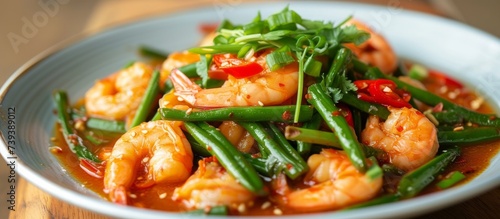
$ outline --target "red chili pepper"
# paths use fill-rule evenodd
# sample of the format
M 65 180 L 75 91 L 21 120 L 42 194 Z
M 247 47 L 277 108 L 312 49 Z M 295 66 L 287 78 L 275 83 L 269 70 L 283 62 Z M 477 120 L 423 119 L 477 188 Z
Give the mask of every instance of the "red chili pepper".
M 214 64 L 220 69 L 238 79 L 252 76 L 258 74 L 264 70 L 262 66 L 255 62 L 249 62 L 238 58 L 233 54 L 223 54 L 219 55 L 214 55 L 213 60 Z
M 393 81 L 385 79 L 378 79 L 374 80 L 358 80 L 354 82 L 358 89 L 358 98 L 365 101 L 369 102 L 378 103 L 383 105 L 397 107 L 397 108 L 406 107 L 411 108 L 411 105 L 406 101 L 409 101 L 411 97 L 409 93 L 397 88 L 396 84 Z
M 435 80 L 444 85 L 451 86 L 449 87 L 463 88 L 463 85 L 459 82 L 440 72 L 433 70 L 429 70 L 429 77 L 430 77 Z
M 354 122 L 352 113 L 348 106 L 344 104 L 340 103 L 336 104 L 340 109 L 341 114 L 346 120 L 349 126 L 354 127 Z
M 203 23 L 199 25 L 199 31 L 204 34 L 208 34 L 213 32 L 216 31 L 219 25 L 219 23 Z
M 99 164 L 97 164 L 87 159 L 80 159 L 80 167 L 88 174 L 96 178 L 101 178 L 104 176 L 103 169 L 102 171 L 103 166 Z

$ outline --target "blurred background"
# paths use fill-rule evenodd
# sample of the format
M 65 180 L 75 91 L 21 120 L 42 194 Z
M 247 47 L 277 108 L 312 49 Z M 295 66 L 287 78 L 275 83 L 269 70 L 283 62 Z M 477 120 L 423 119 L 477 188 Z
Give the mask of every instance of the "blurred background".
M 164 0 L 90 0 L 83 1 L 74 0 L 17 0 L 13 1 L 2 1 L 0 17 L 0 84 L 4 83 L 13 72 L 29 60 L 48 48 L 60 42 L 75 40 L 76 36 L 82 33 L 92 34 L 100 30 L 130 21 L 205 5 L 214 6 L 218 4 L 230 5 L 239 3 L 243 0 L 186 0 L 182 1 Z M 478 0 L 474 1 L 460 0 L 365 0 L 359 1 L 390 7 L 400 3 L 402 8 L 410 10 L 416 10 L 451 18 L 475 27 L 494 35 L 500 38 L 500 12 L 500 0 Z M 5 182 L 7 178 L 7 165 L 0 165 L 0 195 L 3 204 L 7 189 Z M 1 203 L 0 218 L 7 218 L 9 211 Z

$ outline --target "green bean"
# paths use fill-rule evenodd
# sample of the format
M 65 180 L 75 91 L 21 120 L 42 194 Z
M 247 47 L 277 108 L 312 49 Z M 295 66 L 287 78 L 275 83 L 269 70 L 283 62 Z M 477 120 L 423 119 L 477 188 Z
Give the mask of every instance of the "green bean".
M 155 121 L 163 119 L 162 118 L 159 110 L 158 110 L 151 119 L 151 121 Z
M 185 74 L 188 78 L 195 78 L 200 76 L 197 73 L 197 63 L 191 63 L 178 68 L 178 70 Z
M 134 127 L 145 121 L 150 112 L 152 107 L 154 104 L 153 103 L 159 92 L 159 82 L 160 74 L 158 70 L 154 71 L 151 79 L 145 92 L 141 102 L 133 119 L 130 125 L 130 128 Z
M 303 142 L 311 144 L 317 144 L 321 145 L 330 146 L 338 149 L 342 149 L 340 142 L 335 134 L 332 132 L 321 131 L 317 130 L 292 126 L 286 126 L 285 131 L 285 135 L 286 139 L 290 140 L 294 140 L 299 142 Z
M 206 209 L 199 209 L 186 212 L 186 214 L 193 215 L 228 215 L 228 210 L 227 206 L 216 206 Z
M 254 157 L 253 158 L 251 154 L 241 153 L 250 164 L 261 174 L 265 176 L 271 177 L 271 176 L 270 172 L 266 169 L 266 160 L 262 158 Z M 189 142 L 193 151 L 197 154 L 201 156 L 206 157 L 212 156 L 212 154 L 204 147 L 191 135 L 189 133 L 185 133 L 185 135 Z
M 213 155 L 199 142 L 198 142 L 196 138 L 192 136 L 189 132 L 185 131 L 184 134 L 186 138 L 190 144 L 191 148 L 193 151 L 195 153 L 200 156 L 205 157 L 209 157 Z
M 389 173 L 394 174 L 400 176 L 404 175 L 405 173 L 406 172 L 398 168 L 392 164 L 384 164 L 383 163 L 382 168 L 385 173 Z
M 398 186 L 398 193 L 404 198 L 409 198 L 414 196 L 417 194 L 434 180 L 438 174 L 456 158 L 460 153 L 460 149 L 456 147 L 445 150 L 442 154 L 437 156 L 430 161 L 424 165 L 403 176 Z
M 208 78 L 205 83 L 205 85 L 203 85 L 203 81 L 202 79 L 196 80 L 195 81 L 196 84 L 205 89 L 215 88 L 220 87 L 225 83 L 225 80 L 221 80 Z
M 339 113 L 338 109 L 321 88 L 319 84 L 314 84 L 309 87 L 308 92 L 309 96 L 306 100 L 315 107 L 315 108 L 321 115 L 329 127 L 334 131 L 340 142 L 342 147 L 348 156 L 351 162 L 359 171 L 364 172 L 366 171 L 367 165 L 365 160 L 365 156 L 360 144 L 357 139 L 355 135 L 351 129 L 342 115 Z
M 466 178 L 466 176 L 459 171 L 454 171 L 450 173 L 445 177 L 445 178 L 436 184 L 439 188 L 444 189 L 448 188 L 456 184 Z
M 263 107 L 259 106 L 241 107 L 230 107 L 196 111 L 189 111 L 166 108 L 159 108 L 163 119 L 171 120 L 192 121 L 265 121 L 288 122 L 292 122 L 292 116 L 296 106 L 290 105 L 288 106 L 275 106 Z M 301 112 L 301 121 L 306 121 L 310 119 L 314 110 L 308 106 L 303 106 L 300 108 Z
M 218 141 L 223 145 L 226 147 L 230 147 L 232 149 L 228 150 L 231 154 L 235 154 L 235 159 L 239 160 L 243 157 L 251 164 L 256 164 L 258 169 L 262 170 L 262 167 L 266 168 L 265 167 L 265 163 L 259 163 L 259 161 L 255 159 L 251 160 L 248 160 L 252 157 L 250 156 L 245 156 L 244 153 L 240 153 L 231 143 L 219 130 L 212 126 L 211 126 L 204 122 L 200 123 L 199 122 L 199 127 L 205 130 L 210 134 Z M 257 174 L 250 169 L 246 170 L 248 175 L 250 175 Z M 244 166 L 248 165 L 244 163 L 239 165 L 243 167 L 242 169 L 245 170 Z M 242 157 L 238 156 L 242 154 Z
M 316 130 L 297 127 L 291 126 L 287 126 L 285 129 L 285 135 L 286 139 L 291 140 L 302 141 L 308 143 L 317 144 L 336 148 L 337 149 L 343 149 L 337 136 L 333 132 L 329 132 Z M 361 144 L 360 145 L 364 152 L 368 156 L 374 156 L 380 159 L 385 159 L 388 155 L 382 150 Z
M 111 120 L 101 119 L 99 118 L 82 116 L 77 113 L 71 113 L 71 118 L 74 120 L 82 119 L 81 120 L 85 121 L 86 128 L 87 127 L 93 129 L 110 132 L 117 133 L 126 133 L 125 122 L 121 121 Z
M 280 145 L 282 149 L 286 151 L 286 153 L 295 159 L 295 165 L 299 166 L 304 169 L 307 169 L 307 164 L 297 151 L 290 144 L 281 131 L 278 127 L 272 123 L 267 123 L 268 128 L 269 127 L 272 138 Z
M 307 165 L 304 166 L 304 164 L 298 160 L 286 150 L 279 145 L 265 129 L 263 125 L 255 122 L 238 122 L 238 124 L 245 128 L 252 136 L 257 142 L 261 148 L 261 153 L 268 155 L 267 159 L 275 158 L 279 165 L 284 171 L 286 175 L 292 179 L 296 178 L 307 171 Z
M 344 83 L 343 82 L 345 81 L 337 81 L 340 75 L 345 75 L 345 74 L 349 65 L 350 65 L 352 58 L 352 51 L 346 48 L 340 48 L 334 58 L 333 64 L 331 66 L 328 73 L 323 81 L 325 85 L 325 88 L 333 87 L 337 88 L 340 86 L 337 86 L 338 82 Z M 325 91 L 329 92 L 329 89 L 325 89 Z
M 308 121 L 303 124 L 303 128 L 312 129 L 317 129 L 320 127 L 322 120 L 321 115 L 316 113 L 312 116 L 311 120 Z M 311 143 L 302 141 L 297 141 L 297 150 L 300 155 L 304 158 L 308 157 L 310 153 L 311 147 Z M 286 130 L 285 132 L 285 138 L 286 136 Z
M 494 115 L 488 114 L 482 114 L 468 109 L 455 104 L 439 96 L 427 91 L 418 88 L 408 84 L 394 77 L 387 75 L 383 74 L 379 69 L 375 68 L 369 68 L 365 75 L 369 78 L 374 79 L 379 78 L 383 78 L 391 80 L 399 87 L 411 93 L 412 97 L 426 104 L 433 106 L 439 104 L 443 104 L 443 109 L 452 112 L 454 112 L 462 116 L 464 120 L 474 123 L 479 125 L 486 126 L 500 127 L 500 119 Z
M 351 112 L 353 120 L 353 128 L 355 132 L 356 136 L 361 136 L 361 132 L 362 132 L 365 126 L 365 124 L 363 120 L 362 113 L 359 109 L 355 108 L 351 108 Z
M 68 98 L 66 92 L 58 90 L 60 91 L 54 91 L 53 95 L 53 99 L 55 103 L 57 111 L 58 118 L 64 138 L 67 144 L 71 151 L 77 155 L 81 159 L 87 159 L 96 162 L 101 162 L 98 158 L 84 146 L 80 137 L 76 135 L 73 129 L 70 124 L 70 115 L 71 111 L 70 107 L 68 103 Z
M 494 141 L 500 139 L 500 129 L 493 127 L 476 127 L 472 128 L 465 128 L 464 130 L 450 131 L 438 131 L 437 135 L 440 146 L 455 146 L 453 145 L 462 146 L 477 144 Z
M 467 122 L 464 114 L 458 113 L 452 110 L 447 110 L 445 111 L 438 112 L 434 112 L 430 113 L 434 116 L 439 123 L 440 124 L 449 124 L 453 125 L 458 124 L 464 124 Z M 484 114 L 487 115 L 492 119 L 494 119 L 497 117 L 493 114 Z
M 219 135 L 223 135 L 213 127 L 203 122 L 194 123 L 185 121 L 184 126 L 187 132 L 199 143 L 214 156 L 216 157 L 223 167 L 245 187 L 257 195 L 262 196 L 267 194 L 262 181 L 253 166 L 249 164 L 239 151 L 234 146 L 230 144 L 228 140 L 219 136 Z M 214 136 L 215 132 L 219 133 Z
M 146 57 L 153 59 L 165 60 L 168 56 L 169 55 L 165 53 L 156 49 L 146 46 L 140 46 L 139 49 L 139 54 Z
M 355 94 L 350 93 L 346 93 L 341 100 L 341 102 L 345 103 L 368 114 L 375 115 L 385 120 L 389 116 L 390 112 L 386 107 L 379 104 L 371 103 L 358 99 Z
M 268 168 L 267 169 L 266 163 L 267 159 L 256 157 L 252 157 L 252 155 L 244 153 L 241 154 L 245 157 L 245 158 L 256 170 L 258 172 L 263 175 L 268 177 L 272 177 L 272 175 Z

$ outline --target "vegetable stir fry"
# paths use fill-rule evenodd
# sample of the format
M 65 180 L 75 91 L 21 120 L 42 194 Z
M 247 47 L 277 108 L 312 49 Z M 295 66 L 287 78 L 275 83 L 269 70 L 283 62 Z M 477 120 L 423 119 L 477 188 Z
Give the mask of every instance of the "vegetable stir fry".
M 54 96 L 61 135 L 70 152 L 77 156 L 82 170 L 92 177 L 96 190 L 111 201 L 119 204 L 197 214 L 237 215 L 258 214 L 290 214 L 358 208 L 411 198 L 433 188 L 446 189 L 468 178 L 468 172 L 453 166 L 467 158 L 460 151 L 500 139 L 498 117 L 487 113 L 487 104 L 457 81 L 437 72 L 399 60 L 388 42 L 361 22 L 350 17 L 338 23 L 305 19 L 288 7 L 264 19 L 259 12 L 251 22 L 241 25 L 226 20 L 210 33 L 200 46 L 168 54 L 147 47 L 139 48 L 140 54 L 151 59 L 151 63 L 136 62 L 128 64 L 116 73 L 98 81 L 86 94 L 81 104 L 70 106 L 65 91 L 55 91 Z M 458 103 L 456 95 L 472 101 Z M 437 87 L 450 89 L 436 93 Z M 56 151 L 63 154 L 64 147 Z

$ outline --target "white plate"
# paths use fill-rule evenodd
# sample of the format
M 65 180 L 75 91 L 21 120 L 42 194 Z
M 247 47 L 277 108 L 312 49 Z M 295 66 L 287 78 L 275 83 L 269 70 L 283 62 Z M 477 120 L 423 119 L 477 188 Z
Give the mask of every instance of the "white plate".
M 42 59 L 34 59 L 16 72 L 0 90 L 1 99 L 1 124 L 8 123 L 8 108 L 15 107 L 17 170 L 20 175 L 43 190 L 62 200 L 89 210 L 116 217 L 139 218 L 178 218 L 177 214 L 121 206 L 105 201 L 79 184 L 64 171 L 48 150 L 55 120 L 52 110 L 51 92 L 55 89 L 65 89 L 73 101 L 78 97 L 82 97 L 84 93 L 96 80 L 115 71 L 131 60 L 137 60 L 136 51 L 139 45 L 147 45 L 168 51 L 174 51 L 187 48 L 195 44 L 201 37 L 197 30 L 198 23 L 217 22 L 224 18 L 229 18 L 236 23 L 249 22 L 259 10 L 265 16 L 284 9 L 285 3 L 260 3 L 222 7 L 214 6 L 141 21 L 114 28 L 85 39 L 77 43 L 56 52 L 56 48 L 47 52 Z M 400 56 L 448 73 L 474 88 L 488 99 L 495 109 L 500 109 L 500 78 L 496 71 L 500 68 L 500 39 L 454 21 L 441 18 L 394 8 L 372 6 L 359 4 L 328 2 L 291 2 L 289 7 L 308 19 L 340 21 L 351 14 L 369 23 L 386 36 Z M 493 158 L 490 165 L 482 174 L 466 185 L 405 201 L 346 212 L 332 212 L 312 214 L 307 218 L 341 217 L 352 218 L 361 218 L 414 216 L 453 204 L 475 196 L 500 184 L 500 154 Z M 0 150 L 5 160 L 8 156 L 7 145 L 8 129 L 6 125 L 1 125 L 2 140 Z

